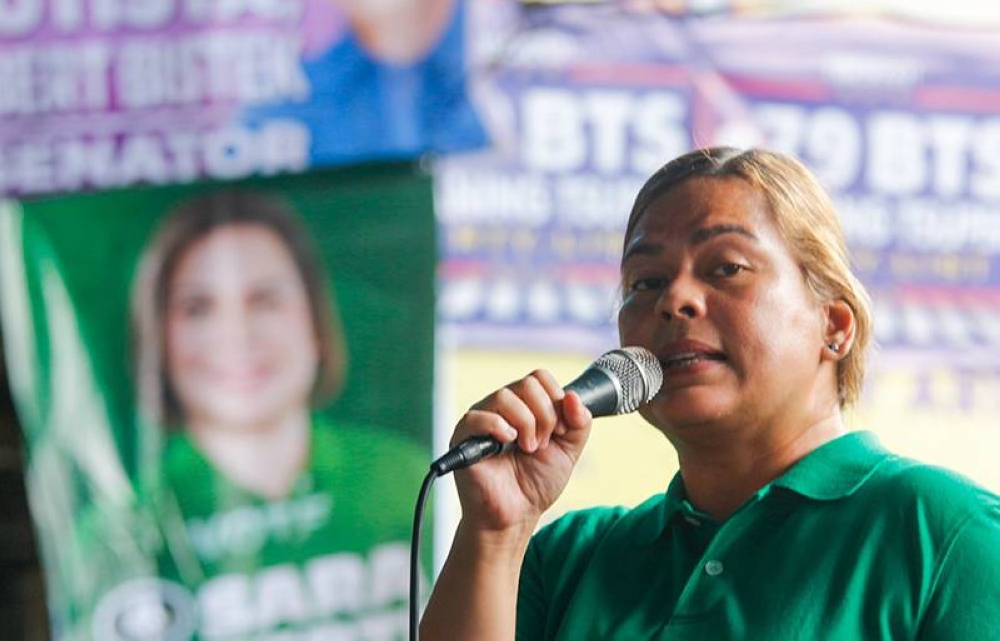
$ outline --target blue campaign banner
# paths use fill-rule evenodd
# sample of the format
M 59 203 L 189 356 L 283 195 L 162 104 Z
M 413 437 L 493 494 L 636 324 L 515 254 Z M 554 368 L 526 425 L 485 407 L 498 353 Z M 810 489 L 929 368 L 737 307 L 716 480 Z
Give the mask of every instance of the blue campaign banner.
M 996 28 L 935 26 L 914 21 L 754 14 L 751 18 L 734 11 L 705 16 L 626 7 L 619 4 L 502 7 L 503 3 L 480 2 L 468 35 L 472 43 L 483 33 L 503 34 L 472 52 L 474 67 L 490 70 L 481 82 L 482 112 L 494 144 L 490 150 L 449 158 L 440 164 L 436 187 L 444 256 L 439 313 L 459 343 L 602 349 L 613 343 L 621 233 L 636 190 L 657 166 L 689 148 L 719 144 L 760 145 L 795 154 L 816 172 L 839 204 L 858 273 L 872 291 L 878 311 L 878 342 L 891 357 L 981 366 L 985 349 L 1000 354 L 1000 67 Z
M 223 180 L 301 172 L 311 168 L 385 159 L 409 159 L 428 153 L 470 149 L 485 144 L 485 134 L 467 95 L 465 53 L 466 0 L 400 0 L 389 3 L 350 0 L 145 0 L 6 0 L 0 8 L 0 169 L 0 194 L 20 196 L 191 182 L 203 178 Z

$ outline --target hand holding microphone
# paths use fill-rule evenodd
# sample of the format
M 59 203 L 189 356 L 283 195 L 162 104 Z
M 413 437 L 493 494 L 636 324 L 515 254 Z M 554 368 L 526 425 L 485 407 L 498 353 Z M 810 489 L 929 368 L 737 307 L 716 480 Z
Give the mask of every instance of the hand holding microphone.
M 633 412 L 654 397 L 661 387 L 663 378 L 662 368 L 654 355 L 643 347 L 626 347 L 608 352 L 595 361 L 576 379 L 562 389 L 566 392 L 575 392 L 594 418 Z M 513 448 L 516 441 L 502 442 L 491 436 L 474 436 L 464 440 L 434 462 L 432 466 L 439 476 L 469 466 L 481 460 Z
M 628 347 L 610 351 L 598 359 L 577 379 L 562 389 L 548 372 L 537 371 L 495 392 L 475 405 L 459 422 L 453 439 L 454 447 L 431 465 L 438 475 L 469 467 L 458 481 L 465 516 L 501 529 L 523 518 L 530 519 L 548 508 L 562 492 L 589 436 L 592 417 L 622 414 L 634 411 L 654 397 L 662 384 L 662 370 L 658 359 L 645 348 Z M 518 451 L 485 460 L 516 447 Z

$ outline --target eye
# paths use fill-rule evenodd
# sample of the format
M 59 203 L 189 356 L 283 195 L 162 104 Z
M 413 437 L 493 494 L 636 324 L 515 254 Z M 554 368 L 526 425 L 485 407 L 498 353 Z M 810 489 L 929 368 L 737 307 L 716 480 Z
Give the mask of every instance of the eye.
M 712 276 L 724 277 L 726 278 L 735 276 L 740 273 L 746 270 L 746 266 L 736 263 L 729 262 L 718 265 L 712 272 Z
M 268 288 L 254 292 L 251 298 L 251 305 L 254 309 L 261 310 L 274 310 L 280 307 L 283 299 L 281 293 L 277 290 Z
M 208 316 L 212 309 L 212 302 L 210 298 L 206 296 L 188 296 L 177 301 L 175 308 L 183 317 L 193 319 Z
M 628 288 L 629 292 L 649 291 L 660 290 L 666 285 L 666 279 L 661 277 L 644 277 L 635 279 L 631 282 Z

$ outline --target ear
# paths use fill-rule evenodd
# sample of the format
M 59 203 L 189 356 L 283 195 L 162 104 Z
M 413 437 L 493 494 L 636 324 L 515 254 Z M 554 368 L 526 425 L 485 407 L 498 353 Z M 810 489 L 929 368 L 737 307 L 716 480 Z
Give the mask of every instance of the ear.
M 821 352 L 823 358 L 828 358 L 832 360 L 839 360 L 848 353 L 853 342 L 855 329 L 855 317 L 852 308 L 842 299 L 828 301 L 824 306 L 824 310 L 826 318 L 826 325 L 824 335 L 824 344 Z

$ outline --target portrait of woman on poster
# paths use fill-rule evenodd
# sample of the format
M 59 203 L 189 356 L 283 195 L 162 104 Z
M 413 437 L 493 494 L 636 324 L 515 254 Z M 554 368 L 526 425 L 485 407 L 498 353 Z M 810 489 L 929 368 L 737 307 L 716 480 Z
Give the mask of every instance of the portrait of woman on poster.
M 247 105 L 242 114 L 246 124 L 254 129 L 274 119 L 293 119 L 309 129 L 309 153 L 313 165 L 339 164 L 360 159 L 394 159 L 412 157 L 428 152 L 446 153 L 479 148 L 487 143 L 487 135 L 469 95 L 465 34 L 466 18 L 470 10 L 467 0 L 321 0 L 326 7 L 318 17 L 324 23 L 307 30 L 308 34 L 323 34 L 308 43 L 301 62 L 302 75 L 308 80 L 308 98 L 272 104 Z
M 170 213 L 148 250 L 136 281 L 135 325 L 139 406 L 147 423 L 183 429 L 184 437 L 234 483 L 263 497 L 274 499 L 286 496 L 308 457 L 313 407 L 335 396 L 346 370 L 346 347 L 319 259 L 296 219 L 278 203 L 253 192 L 221 191 L 194 199 Z
M 342 424 L 331 420 L 321 411 L 335 400 L 348 368 L 347 345 L 321 260 L 301 220 L 280 197 L 247 189 L 218 189 L 185 201 L 168 213 L 158 226 L 139 265 L 133 289 L 137 396 L 143 425 L 166 434 L 158 478 L 145 489 L 155 508 L 162 538 L 159 574 L 196 592 L 214 578 L 239 574 L 248 581 L 272 566 L 300 568 L 321 556 L 348 554 L 355 566 L 393 558 L 405 577 L 412 510 L 412 488 L 421 481 L 430 455 L 415 442 L 379 426 Z M 397 587 L 360 586 L 347 617 L 405 603 L 406 583 L 403 578 Z M 250 620 L 226 629 L 250 636 L 269 631 Z M 211 617 L 227 615 L 202 610 L 200 628 L 217 629 Z M 314 619 L 323 615 L 312 601 L 300 607 Z M 382 590 L 374 597 L 363 590 Z
M 855 277 L 834 204 L 810 171 L 796 159 L 766 150 L 715 148 L 693 151 L 663 165 L 637 194 L 624 234 L 618 328 L 621 345 L 647 347 L 663 366 L 663 388 L 639 412 L 677 451 L 679 470 L 666 489 L 635 508 L 597 507 L 568 513 L 537 531 L 541 516 L 562 493 L 588 440 L 592 417 L 575 393 L 566 393 L 550 373 L 540 369 L 484 397 L 457 423 L 452 443 L 483 434 L 520 447 L 456 473 L 462 516 L 451 549 L 425 611 L 421 629 L 422 641 L 631 641 L 637 639 L 679 640 L 976 641 L 1000 638 L 1000 497 L 960 475 L 888 452 L 871 431 L 849 430 L 842 411 L 860 397 L 873 324 L 868 295 Z

